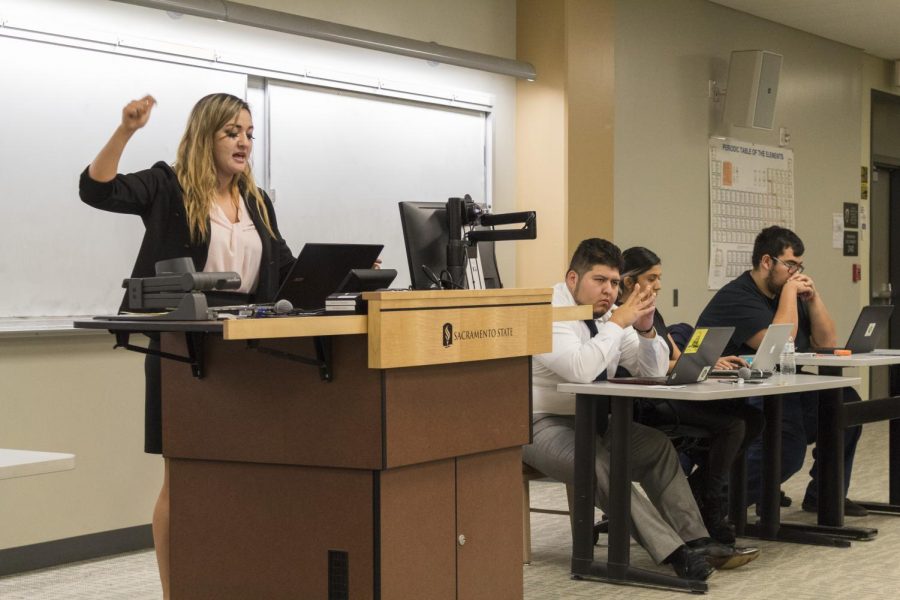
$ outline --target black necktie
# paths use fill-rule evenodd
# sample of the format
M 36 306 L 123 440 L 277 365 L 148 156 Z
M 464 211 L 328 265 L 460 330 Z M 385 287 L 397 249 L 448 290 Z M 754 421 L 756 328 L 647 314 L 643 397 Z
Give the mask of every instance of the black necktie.
M 584 320 L 584 322 L 587 326 L 591 334 L 592 338 L 598 334 L 598 329 L 595 320 L 592 319 Z M 607 381 L 607 371 L 605 368 L 593 381 Z

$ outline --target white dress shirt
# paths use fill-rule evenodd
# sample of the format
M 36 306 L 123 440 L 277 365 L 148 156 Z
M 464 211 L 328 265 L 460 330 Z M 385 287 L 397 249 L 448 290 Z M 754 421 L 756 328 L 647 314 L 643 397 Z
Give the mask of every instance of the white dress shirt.
M 582 321 L 553 322 L 552 352 L 534 356 L 532 377 L 533 395 L 533 412 L 571 415 L 575 413 L 575 395 L 557 392 L 557 385 L 564 382 L 581 383 L 590 383 L 605 370 L 613 377 L 619 364 L 629 370 L 633 375 L 648 376 L 661 376 L 666 374 L 669 363 L 669 349 L 660 335 L 648 339 L 639 335 L 632 327 L 622 328 L 609 320 L 612 314 L 612 309 L 596 321 L 598 334 L 592 337 L 587 325 Z M 553 306 L 573 306 L 577 304 L 564 281 L 554 286 Z

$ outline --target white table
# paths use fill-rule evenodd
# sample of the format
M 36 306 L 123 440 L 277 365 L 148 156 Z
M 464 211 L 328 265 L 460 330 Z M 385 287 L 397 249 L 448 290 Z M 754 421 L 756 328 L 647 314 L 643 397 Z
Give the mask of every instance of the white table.
M 870 353 L 854 354 L 847 356 L 843 356 L 809 353 L 796 353 L 795 358 L 797 366 L 839 367 L 838 368 L 883 366 L 895 364 L 900 364 L 900 354 L 880 354 L 876 350 Z
M 842 394 L 838 392 L 821 395 L 819 405 L 817 440 L 819 465 L 818 490 L 818 523 L 824 527 L 843 527 L 844 511 L 844 461 L 843 457 L 844 435 L 846 427 L 876 421 L 900 417 L 900 398 L 877 399 L 859 403 L 844 403 Z M 797 366 L 815 366 L 822 375 L 842 375 L 844 368 L 885 366 L 900 364 L 900 354 L 879 354 L 879 349 L 873 352 L 843 356 L 800 353 L 796 355 Z M 890 490 L 888 503 L 861 502 L 868 509 L 881 512 L 900 513 L 900 435 L 900 420 L 891 423 L 890 446 Z M 859 535 L 864 535 L 869 530 L 858 528 Z
M 697 592 L 707 591 L 708 584 L 630 567 L 630 511 L 631 469 L 630 442 L 634 398 L 642 398 L 693 401 L 711 401 L 757 396 L 765 396 L 764 410 L 767 424 L 764 436 L 764 466 L 760 518 L 756 528 L 761 538 L 835 546 L 848 546 L 846 541 L 781 527 L 780 518 L 781 412 L 783 394 L 841 388 L 860 384 L 859 378 L 811 375 L 779 376 L 760 384 L 709 381 L 681 386 L 645 386 L 602 382 L 587 384 L 559 384 L 558 391 L 576 394 L 576 423 L 572 574 L 579 578 L 594 578 L 619 583 L 647 584 Z M 598 403 L 605 398 L 609 404 L 610 468 L 608 557 L 606 564 L 594 561 L 592 538 L 595 482 L 594 460 L 596 447 Z
M 10 449 L 0 449 L 0 479 L 5 479 L 28 476 L 75 469 L 75 458 L 74 454 Z

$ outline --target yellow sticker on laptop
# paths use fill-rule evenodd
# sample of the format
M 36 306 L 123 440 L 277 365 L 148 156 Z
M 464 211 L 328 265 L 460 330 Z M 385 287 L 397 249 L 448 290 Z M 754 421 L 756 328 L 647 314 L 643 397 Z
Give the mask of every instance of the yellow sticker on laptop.
M 689 354 L 696 353 L 699 349 L 708 331 L 708 328 L 697 328 L 694 332 L 684 350 L 684 354 Z

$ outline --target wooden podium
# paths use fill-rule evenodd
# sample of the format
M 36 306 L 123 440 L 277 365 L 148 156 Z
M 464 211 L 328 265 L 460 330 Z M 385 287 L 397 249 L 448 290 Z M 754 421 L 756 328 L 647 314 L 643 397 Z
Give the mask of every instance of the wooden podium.
M 393 600 L 522 599 L 521 446 L 530 442 L 530 355 L 550 351 L 552 321 L 584 318 L 585 307 L 552 309 L 550 289 L 524 290 L 367 293 L 368 315 L 287 318 L 225 321 L 221 336 L 208 335 L 203 349 L 204 377 L 198 379 L 182 364 L 163 360 L 163 437 L 170 468 L 171 528 L 171 585 L 174 600 L 213 599 Z M 185 354 L 184 333 L 163 333 L 163 351 Z

